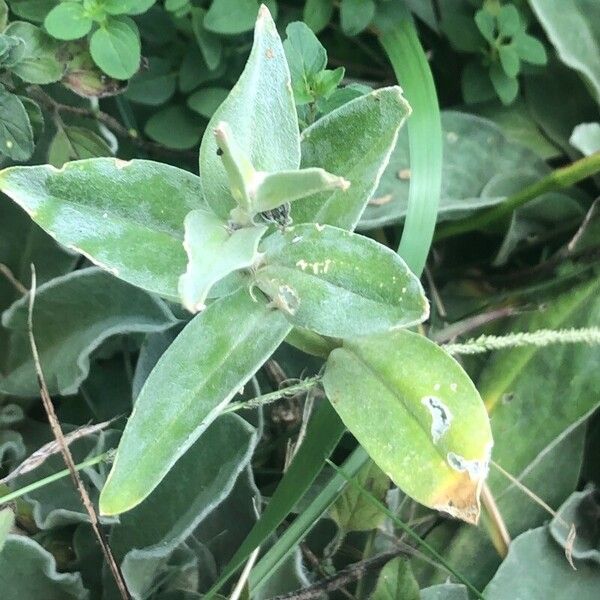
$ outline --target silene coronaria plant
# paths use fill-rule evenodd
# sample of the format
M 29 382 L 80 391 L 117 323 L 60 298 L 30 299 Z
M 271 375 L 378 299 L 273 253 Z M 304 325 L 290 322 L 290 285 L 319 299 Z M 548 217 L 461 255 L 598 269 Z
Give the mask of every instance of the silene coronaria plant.
M 0 172 L 0 189 L 26 210 L 33 220 L 62 244 L 77 251 L 114 276 L 185 308 L 188 322 L 152 370 L 137 399 L 100 498 L 102 515 L 118 515 L 138 505 L 152 492 L 183 454 L 227 408 L 230 402 L 284 341 L 307 353 L 326 357 L 322 380 L 327 400 L 375 463 L 408 495 L 425 505 L 473 523 L 478 520 L 480 492 L 488 471 L 492 442 L 488 416 L 476 388 L 458 362 L 418 331 L 428 316 L 429 306 L 418 278 L 394 251 L 353 231 L 384 170 L 410 108 L 398 86 L 382 88 L 348 102 L 300 132 L 286 54 L 268 10 L 263 6 L 259 12 L 252 51 L 242 76 L 210 121 L 200 148 L 199 177 L 156 161 L 97 158 L 66 163 L 60 170 L 50 166 L 12 167 Z

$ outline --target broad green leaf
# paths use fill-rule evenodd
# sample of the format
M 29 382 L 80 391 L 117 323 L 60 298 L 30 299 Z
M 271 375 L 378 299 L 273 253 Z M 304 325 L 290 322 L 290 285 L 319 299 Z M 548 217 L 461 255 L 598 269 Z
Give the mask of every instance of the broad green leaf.
M 600 376 L 596 367 L 599 352 L 598 348 L 584 345 L 567 345 L 545 348 L 528 348 L 500 351 L 491 356 L 481 374 L 478 386 L 489 411 L 495 444 L 494 460 L 552 507 L 556 509 L 577 486 L 585 439 L 585 421 L 598 405 L 597 389 L 600 384 Z M 534 331 L 541 328 L 557 329 L 596 326 L 600 323 L 599 281 L 595 279 L 556 298 L 544 298 L 545 310 L 518 317 L 510 323 L 508 331 Z M 451 539 L 441 535 L 438 546 L 444 547 L 449 560 L 476 585 L 484 585 L 498 566 L 499 558 L 483 530 L 471 529 L 462 531 Z M 548 520 L 547 514 L 497 471 L 492 468 L 488 482 L 511 535 L 515 536 Z M 444 581 L 439 573 L 435 581 Z
M 128 17 L 112 17 L 93 33 L 90 39 L 90 53 L 95 63 L 108 75 L 116 79 L 123 80 L 132 77 L 139 68 L 141 52 L 140 40 L 136 24 Z
M 379 500 L 383 502 L 389 487 L 389 479 L 374 462 L 370 462 L 360 470 L 355 479 L 360 487 L 352 485 L 348 486 L 331 507 L 329 515 L 336 523 L 343 533 L 354 531 L 368 531 L 378 528 L 383 522 L 386 516 L 374 504 L 366 499 L 363 490 L 365 490 Z
M 89 355 L 106 339 L 119 333 L 160 331 L 173 324 L 174 318 L 162 302 L 96 268 L 89 268 L 58 277 L 38 287 L 34 310 L 34 332 L 45 377 L 51 394 L 74 394 L 89 372 Z M 2 325 L 12 332 L 5 377 L 0 382 L 0 390 L 11 395 L 37 397 L 39 392 L 27 331 L 28 299 L 28 295 L 14 303 L 2 316 Z
M 8 92 L 3 86 L 0 86 L 0 153 L 5 155 L 16 161 L 27 161 L 31 156 L 34 149 L 33 130 L 26 110 L 22 102 L 17 95 Z
M 256 188 L 252 202 L 255 212 L 261 212 L 271 210 L 285 203 L 304 199 L 315 194 L 333 190 L 347 191 L 350 186 L 349 182 L 320 168 L 309 167 L 309 168 L 293 171 L 281 171 L 276 173 L 264 174 Z
M 575 127 L 571 136 L 569 139 L 570 144 L 577 148 L 580 152 L 586 156 L 588 156 L 596 152 L 600 152 L 600 123 L 596 122 L 591 123 L 582 123 Z
M 413 575 L 408 561 L 402 558 L 396 558 L 391 560 L 384 566 L 379 575 L 376 586 L 369 600 L 419 600 L 420 597 L 418 584 Z
M 407 494 L 422 504 L 473 523 L 479 518 L 479 491 L 487 475 L 492 443 L 489 421 L 480 397 L 472 382 L 457 362 L 435 344 L 422 336 L 404 330 L 367 338 L 344 341 L 343 346 L 333 351 L 328 359 L 324 377 L 324 386 L 329 399 L 348 428 L 382 470 Z
M 175 91 L 176 85 L 176 73 L 170 61 L 164 58 L 158 57 L 148 57 L 148 67 L 133 76 L 129 83 L 125 94 L 127 98 L 134 102 L 146 105 L 156 106 L 164 103 L 172 97 Z
M 46 34 L 43 30 L 27 22 L 16 21 L 9 24 L 5 31 L 6 35 L 13 35 L 25 41 L 25 51 L 18 63 L 10 68 L 13 73 L 28 83 L 41 84 L 46 84 L 61 80 L 65 68 L 59 59 L 60 45 Z
M 373 240 L 330 226 L 304 224 L 287 228 L 284 232 L 276 232 L 264 240 L 261 249 L 265 252 L 264 265 L 255 272 L 256 283 L 293 324 L 330 337 L 349 337 L 381 332 L 417 324 L 428 317 L 429 307 L 420 283 L 397 254 Z
M 229 212 L 235 205 L 229 189 L 228 178 L 221 160 L 217 153 L 218 148 L 213 132 L 218 123 L 226 122 L 234 132 L 241 149 L 257 171 L 271 172 L 297 169 L 300 162 L 299 131 L 289 72 L 280 38 L 267 8 L 263 4 L 256 22 L 253 48 L 243 73 L 227 98 L 215 112 L 208 126 L 200 147 L 200 172 L 203 178 L 202 185 L 207 202 L 220 217 L 228 218 Z
M 376 6 L 374 0 L 341 0 L 340 7 L 340 21 L 342 29 L 346 35 L 352 36 L 357 35 L 367 27 L 371 22 L 375 14 Z
M 598 398 L 594 391 L 600 383 L 600 375 L 595 367 L 600 353 L 600 349 L 583 345 L 563 345 L 550 348 L 529 347 L 494 353 L 488 361 L 480 376 L 478 386 L 488 411 L 493 414 L 495 443 L 494 453 L 495 461 L 512 474 L 518 473 L 550 443 L 598 406 Z M 511 331 L 533 331 L 541 328 L 558 329 L 576 327 L 596 326 L 600 323 L 599 280 L 595 279 L 570 290 L 563 295 L 545 302 L 545 310 L 522 316 L 511 323 Z M 491 472 L 490 486 L 505 482 L 499 473 Z M 572 398 L 568 403 L 565 398 Z
M 245 289 L 217 300 L 190 322 L 160 359 L 139 394 L 134 411 L 125 429 L 110 476 L 100 498 L 100 509 L 103 514 L 112 515 L 124 512 L 136 506 L 157 486 L 175 463 L 214 420 L 223 408 L 274 351 L 289 331 L 289 327 L 281 314 L 254 300 Z
M 62 600 L 84 600 L 88 598 L 89 592 L 83 587 L 80 575 L 76 573 L 63 573 L 59 572 L 53 555 L 32 539 L 24 535 L 9 535 L 0 554 L 0 586 L 3 600 L 23 600 L 27 599 Z
M 258 4 L 257 0 L 213 0 L 209 9 L 204 19 L 204 26 L 210 31 L 222 34 L 236 34 L 251 30 L 254 24 L 258 11 Z
M 486 190 L 499 178 L 515 173 L 537 179 L 548 173 L 549 169 L 542 159 L 526 147 L 509 139 L 498 126 L 490 121 L 471 114 L 449 111 L 442 113 L 444 155 L 441 196 L 437 222 L 463 218 L 478 209 L 501 203 L 506 196 L 489 194 Z M 403 221 L 407 213 L 409 192 L 413 177 L 410 160 L 407 131 L 402 131 L 398 142 L 372 201 L 366 209 L 359 227 L 369 229 Z
M 579 72 L 589 85 L 597 102 L 600 102 L 600 4 L 594 0 L 565 0 L 559 3 L 548 0 L 530 0 L 530 4 L 538 19 L 556 50 L 560 58 L 566 65 Z
M 517 143 L 531 150 L 545 160 L 559 156 L 561 152 L 543 133 L 533 118 L 529 106 L 522 97 L 509 106 L 504 106 L 496 102 L 481 104 L 474 108 L 479 115 L 496 123 L 501 129 L 508 141 Z
M 411 110 L 398 87 L 381 89 L 351 101 L 323 117 L 302 133 L 302 167 L 320 167 L 349 181 L 351 187 L 346 191 L 340 189 L 322 193 L 298 203 L 293 207 L 292 216 L 295 223 L 314 222 L 332 225 L 346 229 L 354 229 L 374 191 L 387 164 L 398 137 L 398 132 Z
M 525 96 L 529 110 L 535 120 L 549 139 L 562 148 L 564 152 L 574 160 L 579 157 L 570 144 L 569 139 L 575 127 L 583 122 L 593 122 L 598 120 L 598 104 L 591 96 L 585 83 L 578 74 L 560 63 L 555 58 L 543 69 L 537 69 L 533 72 L 523 75 Z
M 49 12 L 44 21 L 44 25 L 49 34 L 57 39 L 64 40 L 72 40 L 80 38 L 88 34 L 92 28 L 93 20 L 88 14 L 83 4 L 75 1 L 66 1 L 59 4 Z
M 52 141 L 48 150 L 48 162 L 55 167 L 60 168 L 68 161 L 113 155 L 105 140 L 92 130 L 82 127 L 63 127 L 58 130 Z
M 198 177 L 169 165 L 144 160 L 122 161 L 110 158 L 101 158 L 67 163 L 60 171 L 50 166 L 26 167 L 13 167 L 0 172 L 0 189 L 17 203 L 42 227 L 64 245 L 78 251 L 103 268 L 134 285 L 177 301 L 178 297 L 177 287 L 178 277 L 185 271 L 186 259 L 182 243 L 184 234 L 183 221 L 189 211 L 202 206 L 202 193 Z
M 130 592 L 137 598 L 147 597 L 156 579 L 158 567 L 165 562 L 176 547 L 187 539 L 197 526 L 214 510 L 220 510 L 220 504 L 230 494 L 238 476 L 250 460 L 256 441 L 256 436 L 252 427 L 236 415 L 223 415 L 210 425 L 203 435 L 186 452 L 156 489 L 135 509 L 121 516 L 118 524 L 112 528 L 109 543 L 117 561 L 121 564 Z M 105 577 L 106 586 L 111 588 L 109 578 Z
M 153 114 L 147 122 L 144 128 L 145 133 L 152 139 L 170 148 L 181 150 L 189 149 L 195 147 L 200 140 L 203 128 L 201 119 L 191 111 L 184 105 L 173 104 Z
M 14 524 L 14 514 L 10 508 L 4 508 L 0 510 L 0 554 L 7 538 Z
M 487 600 L 543 599 L 562 600 L 596 600 L 600 586 L 600 570 L 595 564 L 582 561 L 575 561 L 577 571 L 569 565 L 563 550 L 552 540 L 546 527 L 541 527 L 522 534 L 510 544 L 508 555 L 483 593 Z
M 204 117 L 209 119 L 223 102 L 229 93 L 229 90 L 225 88 L 215 87 L 210 87 L 199 90 L 187 98 L 187 106 Z
M 227 224 L 210 212 L 202 210 L 194 210 L 187 215 L 184 223 L 185 231 L 184 246 L 188 255 L 188 264 L 186 272 L 180 277 L 179 290 L 184 306 L 191 312 L 198 312 L 206 307 L 205 303 L 212 286 L 234 271 L 251 267 L 258 258 L 258 245 L 268 226 L 247 227 L 230 231 Z
M 334 5 L 333 0 L 307 0 L 304 6 L 303 13 L 303 21 L 316 33 L 318 33 L 327 26 L 334 12 Z

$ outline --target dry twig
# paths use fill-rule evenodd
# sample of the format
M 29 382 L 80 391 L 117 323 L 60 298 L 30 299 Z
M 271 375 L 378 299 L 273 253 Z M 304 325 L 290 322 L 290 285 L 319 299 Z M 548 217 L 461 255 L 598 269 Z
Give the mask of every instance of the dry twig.
M 99 519 L 88 493 L 77 471 L 76 466 L 65 436 L 59 422 L 44 378 L 33 330 L 33 312 L 36 289 L 36 275 L 33 263 L 31 267 L 32 273 L 28 317 L 28 333 L 42 402 L 50 424 L 51 429 L 72 479 L 90 519 L 91 526 L 98 541 L 121 596 L 122 600 L 131 600 L 123 575 L 113 555 L 109 545 L 100 526 Z

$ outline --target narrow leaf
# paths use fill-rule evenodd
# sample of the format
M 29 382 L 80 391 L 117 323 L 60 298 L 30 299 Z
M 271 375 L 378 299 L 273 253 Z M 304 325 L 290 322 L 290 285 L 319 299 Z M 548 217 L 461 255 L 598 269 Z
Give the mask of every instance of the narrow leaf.
M 302 133 L 302 167 L 320 167 L 349 181 L 350 186 L 347 191 L 341 188 L 317 194 L 295 205 L 292 214 L 295 223 L 316 222 L 351 229 L 355 227 L 366 205 L 376 188 L 397 140 L 399 130 L 411 110 L 398 86 L 380 89 L 351 101 L 324 116 Z
M 266 174 L 256 189 L 253 206 L 257 212 L 271 210 L 285 203 L 303 199 L 314 194 L 330 190 L 339 190 L 346 191 L 350 185 L 344 178 L 335 176 L 320 168 L 308 168 L 295 171 L 283 171 L 276 173 Z
M 124 512 L 139 504 L 160 482 L 170 469 L 219 414 L 222 409 L 274 351 L 289 331 L 289 327 L 281 314 L 254 300 L 246 290 L 241 290 L 215 302 L 191 321 L 162 356 L 144 384 L 123 435 L 111 473 L 101 494 L 100 509 L 103 514 L 112 515 Z
M 208 593 L 207 598 L 217 592 L 247 559 L 255 549 L 263 544 L 275 531 L 297 502 L 307 491 L 338 442 L 344 430 L 339 418 L 329 403 L 324 403 L 317 410 L 309 424 L 306 437 L 284 477 L 274 493 L 259 520 L 235 553 L 217 581 Z M 267 579 L 272 572 L 272 563 L 262 562 L 274 558 L 267 553 L 252 572 L 260 582 Z M 284 558 L 279 553 L 275 560 L 277 566 Z M 261 565 L 267 567 L 267 574 L 258 567 Z M 343 482 L 337 481 L 337 490 L 343 486 Z M 314 515 L 310 515 L 309 519 L 312 526 Z M 329 502 L 321 511 L 321 515 L 328 506 Z M 299 518 L 300 520 L 308 513 L 304 513 Z M 256 580 L 251 581 L 252 586 Z
M 227 218 L 235 204 L 229 190 L 227 175 L 217 151 L 217 144 L 212 133 L 218 123 L 227 122 L 234 131 L 241 148 L 256 170 L 268 172 L 297 169 L 300 162 L 299 131 L 289 72 L 282 44 L 268 9 L 263 5 L 260 9 L 255 31 L 253 48 L 244 71 L 227 98 L 216 111 L 209 124 L 200 149 L 200 172 L 204 179 L 202 184 L 208 203 L 218 215 Z M 209 27 L 209 10 L 205 24 Z

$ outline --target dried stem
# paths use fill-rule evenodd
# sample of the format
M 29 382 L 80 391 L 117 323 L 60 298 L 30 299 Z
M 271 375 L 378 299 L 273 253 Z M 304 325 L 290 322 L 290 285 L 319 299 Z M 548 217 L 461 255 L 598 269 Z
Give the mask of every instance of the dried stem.
M 36 290 L 36 273 L 33 263 L 30 268 L 32 273 L 28 315 L 28 333 L 42 402 L 49 421 L 52 432 L 58 445 L 75 487 L 89 516 L 91 525 L 114 579 L 122 599 L 131 600 L 123 575 L 115 560 L 108 543 L 101 528 L 97 514 L 79 474 L 58 419 L 46 384 L 33 331 L 33 312 Z
M 47 109 L 57 114 L 64 113 L 90 118 L 96 120 L 104 125 L 118 136 L 126 138 L 137 146 L 145 150 L 166 154 L 175 154 L 179 156 L 184 156 L 193 159 L 197 157 L 196 151 L 185 151 L 169 148 L 159 143 L 143 139 L 139 135 L 138 131 L 134 129 L 128 129 L 115 118 L 109 114 L 101 111 L 90 108 L 72 106 L 58 102 L 53 98 L 42 90 L 39 86 L 30 86 L 26 89 L 31 98 L 37 101 Z
M 325 594 L 338 590 L 342 587 L 354 582 L 362 577 L 369 571 L 383 567 L 388 561 L 399 556 L 411 557 L 414 552 L 410 547 L 399 548 L 379 554 L 371 558 L 360 561 L 351 565 L 332 576 L 321 580 L 305 588 L 287 594 L 276 596 L 270 600 L 311 600 L 320 598 Z
M 481 494 L 482 502 L 485 510 L 486 522 L 486 527 L 489 532 L 491 540 L 501 558 L 505 558 L 508 553 L 508 549 L 511 542 L 511 538 L 503 518 L 489 487 L 484 483 Z
M 21 295 L 25 295 L 28 291 L 26 287 L 17 279 L 8 266 L 3 263 L 0 263 L 0 272 L 9 282 Z

